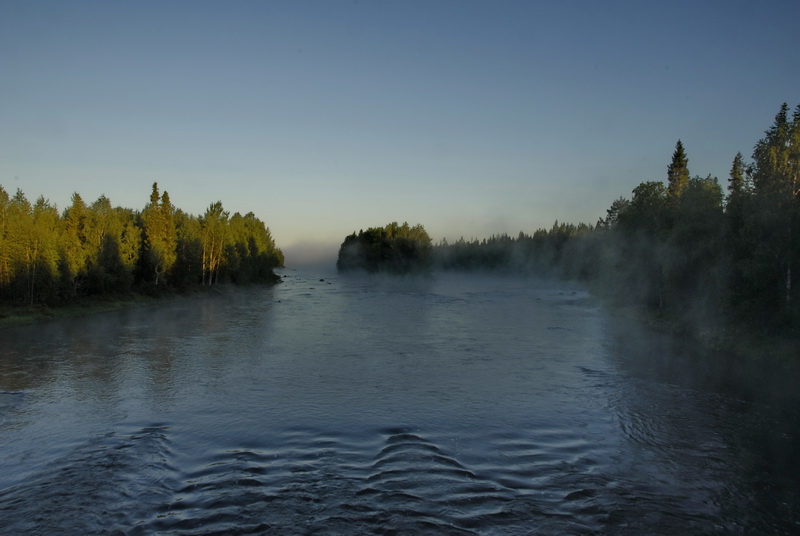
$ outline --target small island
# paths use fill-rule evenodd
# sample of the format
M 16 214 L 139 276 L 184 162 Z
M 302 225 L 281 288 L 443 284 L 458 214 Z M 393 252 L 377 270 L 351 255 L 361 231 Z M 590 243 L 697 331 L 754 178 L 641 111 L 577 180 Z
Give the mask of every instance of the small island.
M 409 226 L 405 221 L 401 226 L 395 221 L 383 227 L 376 227 L 354 233 L 346 237 L 339 250 L 336 268 L 340 271 L 362 270 L 370 273 L 383 272 L 398 274 L 418 273 L 430 270 L 432 259 L 432 241 L 422 225 Z

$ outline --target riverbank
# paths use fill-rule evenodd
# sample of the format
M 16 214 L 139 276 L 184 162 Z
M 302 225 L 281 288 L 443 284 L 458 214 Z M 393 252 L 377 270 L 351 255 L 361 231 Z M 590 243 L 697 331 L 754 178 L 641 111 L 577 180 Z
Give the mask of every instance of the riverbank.
M 65 318 L 78 317 L 107 312 L 126 308 L 150 305 L 185 295 L 174 294 L 155 297 L 136 294 L 131 294 L 122 296 L 89 298 L 84 298 L 70 303 L 52 307 L 45 305 L 0 305 L 0 329 L 49 321 Z
M 149 294 L 132 293 L 111 296 L 83 297 L 74 301 L 56 306 L 0 304 L 0 330 L 12 327 L 52 321 L 60 319 L 79 317 L 109 312 L 127 308 L 142 307 L 180 300 L 219 294 L 229 290 L 248 288 L 247 286 L 225 285 L 220 285 L 209 287 L 197 287 L 185 292 L 166 291 L 159 294 Z M 272 285 L 280 283 L 283 279 L 276 275 L 276 280 L 265 285 Z
M 799 366 L 798 352 L 800 348 L 800 334 L 788 332 L 778 333 L 754 330 L 742 325 L 724 325 L 720 322 L 707 321 L 703 324 L 694 324 L 667 311 L 655 311 L 631 304 L 623 304 L 595 288 L 589 291 L 609 308 L 609 312 L 630 322 L 634 322 L 652 330 L 689 341 L 710 352 L 757 360 L 768 360 L 775 364 L 783 364 L 793 369 Z

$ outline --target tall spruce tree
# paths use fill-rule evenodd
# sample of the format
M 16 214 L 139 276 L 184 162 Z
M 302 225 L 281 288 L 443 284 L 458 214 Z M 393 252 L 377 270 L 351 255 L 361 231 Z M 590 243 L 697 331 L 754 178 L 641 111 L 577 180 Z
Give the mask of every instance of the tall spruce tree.
M 672 157 L 672 161 L 668 167 L 668 183 L 667 192 L 668 200 L 673 203 L 678 201 L 689 180 L 688 161 L 682 142 L 678 140 Z
M 174 218 L 174 208 L 171 204 L 167 191 L 160 197 L 157 183 L 154 182 L 149 204 L 145 208 L 142 214 L 145 236 L 145 255 L 144 260 L 153 274 L 156 287 L 163 281 L 164 275 L 174 264 L 176 257 L 176 247 L 177 239 Z
M 770 128 L 765 132 L 765 136 L 756 145 L 752 156 L 754 163 L 754 171 L 753 178 L 756 191 L 761 195 L 796 193 L 793 187 L 798 179 L 792 174 L 791 155 L 792 134 L 793 126 L 788 119 L 788 103 L 783 103 Z
M 746 182 L 745 175 L 746 169 L 741 152 L 737 152 L 732 164 L 728 182 L 728 188 L 729 196 L 732 197 L 740 196 L 746 192 L 748 186 Z
M 755 252 L 756 261 L 764 267 L 764 272 L 773 275 L 773 289 L 780 288 L 785 308 L 791 302 L 797 276 L 795 266 L 798 261 L 798 240 L 800 213 L 800 176 L 800 108 L 796 111 L 790 121 L 788 103 L 783 103 L 765 137 L 756 144 L 753 154 L 753 183 L 758 205 L 754 220 L 759 236 L 758 248 Z
M 73 287 L 73 292 L 77 292 L 80 285 L 79 278 L 86 268 L 87 258 L 86 231 L 87 207 L 80 194 L 74 192 L 71 199 L 72 203 L 64 212 L 63 219 L 64 232 L 62 239 L 65 268 Z

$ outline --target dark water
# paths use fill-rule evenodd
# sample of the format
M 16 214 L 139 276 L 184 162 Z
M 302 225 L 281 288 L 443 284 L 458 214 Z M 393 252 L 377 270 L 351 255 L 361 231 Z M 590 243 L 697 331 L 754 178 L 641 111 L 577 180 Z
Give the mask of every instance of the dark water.
M 581 289 L 517 278 L 446 276 L 415 279 L 358 278 L 287 270 L 284 284 L 0 332 L 0 533 L 13 534 L 800 534 L 800 431 L 796 374 L 707 356 L 671 338 L 634 331 L 619 323 Z

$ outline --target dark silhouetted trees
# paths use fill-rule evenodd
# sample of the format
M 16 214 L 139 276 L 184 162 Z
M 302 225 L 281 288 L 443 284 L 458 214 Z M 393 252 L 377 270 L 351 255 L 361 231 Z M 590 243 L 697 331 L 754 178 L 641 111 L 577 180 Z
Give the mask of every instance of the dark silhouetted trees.
M 421 225 L 409 226 L 407 222 L 399 226 L 395 221 L 383 227 L 371 228 L 347 236 L 340 247 L 337 262 L 337 269 L 342 271 L 355 270 L 362 270 L 370 272 L 411 273 L 430 269 L 432 246 L 430 237 Z
M 555 224 L 551 230 L 540 229 L 531 236 L 521 233 L 514 239 L 505 234 L 487 239 L 438 244 L 434 252 L 437 264 L 446 269 L 511 269 L 585 279 L 603 294 L 620 303 L 643 307 L 689 331 L 720 334 L 738 328 L 767 332 L 799 333 L 800 325 L 800 296 L 798 292 L 800 265 L 800 105 L 790 117 L 788 105 L 783 104 L 764 137 L 756 144 L 749 164 L 739 152 L 734 156 L 727 187 L 727 199 L 716 177 L 689 177 L 687 152 L 679 140 L 667 170 L 666 182 L 646 180 L 633 189 L 631 199 L 617 198 L 595 227 Z
M 735 159 L 731 172 L 727 212 L 727 243 L 730 249 L 734 285 L 731 291 L 733 298 L 733 308 L 739 316 L 761 323 L 798 325 L 798 264 L 800 260 L 800 105 L 789 119 L 788 105 L 784 102 L 764 137 L 756 144 L 749 167 Z

